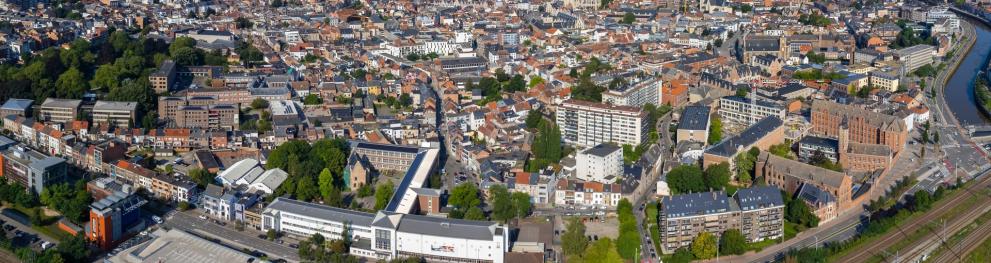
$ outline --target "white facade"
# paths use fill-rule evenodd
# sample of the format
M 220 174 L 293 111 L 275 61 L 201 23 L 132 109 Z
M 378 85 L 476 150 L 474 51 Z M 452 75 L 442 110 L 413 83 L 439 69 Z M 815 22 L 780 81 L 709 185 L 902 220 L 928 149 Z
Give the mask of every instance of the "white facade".
M 381 211 L 375 214 L 336 208 L 277 197 L 263 212 L 262 226 L 263 232 L 271 229 L 301 238 L 306 238 L 318 233 L 329 239 L 340 239 L 345 229 L 350 229 L 349 235 L 353 242 L 350 253 L 357 256 L 386 260 L 402 257 L 421 257 L 430 262 L 489 262 L 498 263 L 505 262 L 504 255 L 509 249 L 509 232 L 507 226 L 485 221 L 473 221 L 391 213 Z
M 562 103 L 558 108 L 556 116 L 556 123 L 560 127 L 563 141 L 576 146 L 588 147 L 609 142 L 620 144 L 638 145 L 645 139 L 648 127 L 646 115 L 641 108 L 626 106 L 616 106 L 605 104 L 573 100 L 569 100 Z
M 610 89 L 602 93 L 602 101 L 608 103 L 615 105 L 621 105 L 641 107 L 649 103 L 657 106 L 662 105 L 661 91 L 662 87 L 662 80 L 658 78 L 652 79 L 637 83 L 631 87 L 619 90 Z
M 749 98 L 738 97 L 734 96 L 730 96 L 721 98 L 718 112 L 723 121 L 729 121 L 739 123 L 752 124 L 768 116 L 776 116 L 781 119 L 785 119 L 785 108 L 781 105 L 766 101 L 758 100 L 753 104 Z
M 595 147 L 584 150 L 578 153 L 576 157 L 576 172 L 578 180 L 591 181 L 610 184 L 615 182 L 623 173 L 623 152 L 622 148 L 608 144 L 600 144 Z

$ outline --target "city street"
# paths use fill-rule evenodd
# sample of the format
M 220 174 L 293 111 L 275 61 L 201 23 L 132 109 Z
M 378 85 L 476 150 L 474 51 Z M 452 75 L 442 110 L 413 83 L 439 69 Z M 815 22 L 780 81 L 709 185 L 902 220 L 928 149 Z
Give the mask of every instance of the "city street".
M 243 248 L 247 248 L 250 250 L 257 250 L 265 254 L 271 259 L 284 259 L 291 262 L 298 262 L 299 260 L 296 249 L 289 247 L 289 242 L 281 244 L 257 237 L 261 232 L 248 229 L 244 231 L 238 231 L 233 229 L 233 223 L 228 224 L 228 227 L 222 226 L 210 221 L 198 218 L 199 214 L 192 211 L 178 212 L 166 217 L 165 226 L 185 231 L 208 238 L 217 239 L 221 243 L 238 249 Z

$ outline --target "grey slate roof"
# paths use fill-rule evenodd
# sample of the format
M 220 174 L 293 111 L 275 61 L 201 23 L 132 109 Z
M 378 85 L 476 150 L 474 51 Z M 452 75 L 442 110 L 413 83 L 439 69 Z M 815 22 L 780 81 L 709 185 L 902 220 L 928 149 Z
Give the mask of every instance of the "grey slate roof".
M 740 209 L 743 211 L 755 210 L 759 209 L 775 207 L 783 207 L 784 203 L 782 199 L 780 190 L 772 186 L 756 186 L 750 188 L 740 189 L 734 194 L 734 198 L 738 201 Z
M 775 116 L 768 116 L 749 127 L 737 136 L 721 142 L 707 149 L 705 153 L 728 157 L 735 155 L 737 151 L 746 149 L 738 149 L 741 147 L 747 147 L 752 145 L 765 136 L 774 130 L 783 125 L 783 121 L 779 118 Z
M 483 240 L 492 240 L 495 233 L 495 227 L 496 223 L 488 221 L 478 221 L 455 219 L 433 217 L 412 215 L 403 215 L 397 230 L 406 233 L 414 233 L 433 236 Z
M 708 106 L 697 105 L 693 106 L 686 106 L 680 117 L 678 125 L 678 129 L 691 130 L 707 130 L 709 119 L 710 109 Z
M 673 218 L 696 216 L 720 213 L 733 212 L 733 201 L 727 197 L 725 193 L 721 191 L 714 192 L 710 192 L 683 194 L 666 197 L 662 197 L 661 202 L 662 208 L 668 219 Z
M 602 143 L 591 148 L 584 150 L 582 154 L 589 154 L 594 155 L 600 157 L 604 157 L 616 151 L 622 150 L 617 146 L 610 144 Z
M 6 110 L 27 110 L 32 104 L 34 100 L 24 99 L 19 99 L 11 98 L 6 101 L 0 108 Z

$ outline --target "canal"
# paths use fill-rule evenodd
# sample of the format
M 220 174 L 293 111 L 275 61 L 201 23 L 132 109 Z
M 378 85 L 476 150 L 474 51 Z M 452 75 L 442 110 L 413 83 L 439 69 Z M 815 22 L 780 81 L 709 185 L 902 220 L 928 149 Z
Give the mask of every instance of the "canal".
M 967 19 L 967 21 L 975 26 L 976 34 L 976 41 L 969 53 L 965 57 L 956 71 L 948 80 L 945 91 L 945 98 L 949 108 L 962 126 L 974 125 L 981 126 L 991 124 L 991 120 L 979 111 L 974 93 L 974 86 L 976 78 L 980 73 L 982 69 L 986 68 L 989 56 L 991 53 L 991 30 L 985 24 L 973 19 Z

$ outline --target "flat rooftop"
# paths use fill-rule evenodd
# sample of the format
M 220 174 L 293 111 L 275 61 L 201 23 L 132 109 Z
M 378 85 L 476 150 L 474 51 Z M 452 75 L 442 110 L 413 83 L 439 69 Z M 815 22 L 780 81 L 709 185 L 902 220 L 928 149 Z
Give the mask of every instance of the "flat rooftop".
M 217 244 L 183 231 L 174 229 L 168 231 L 160 229 L 154 232 L 154 238 L 146 242 L 130 248 L 109 259 L 112 263 L 180 263 L 203 262 L 226 263 L 241 263 L 259 261 L 254 257 L 236 250 Z

